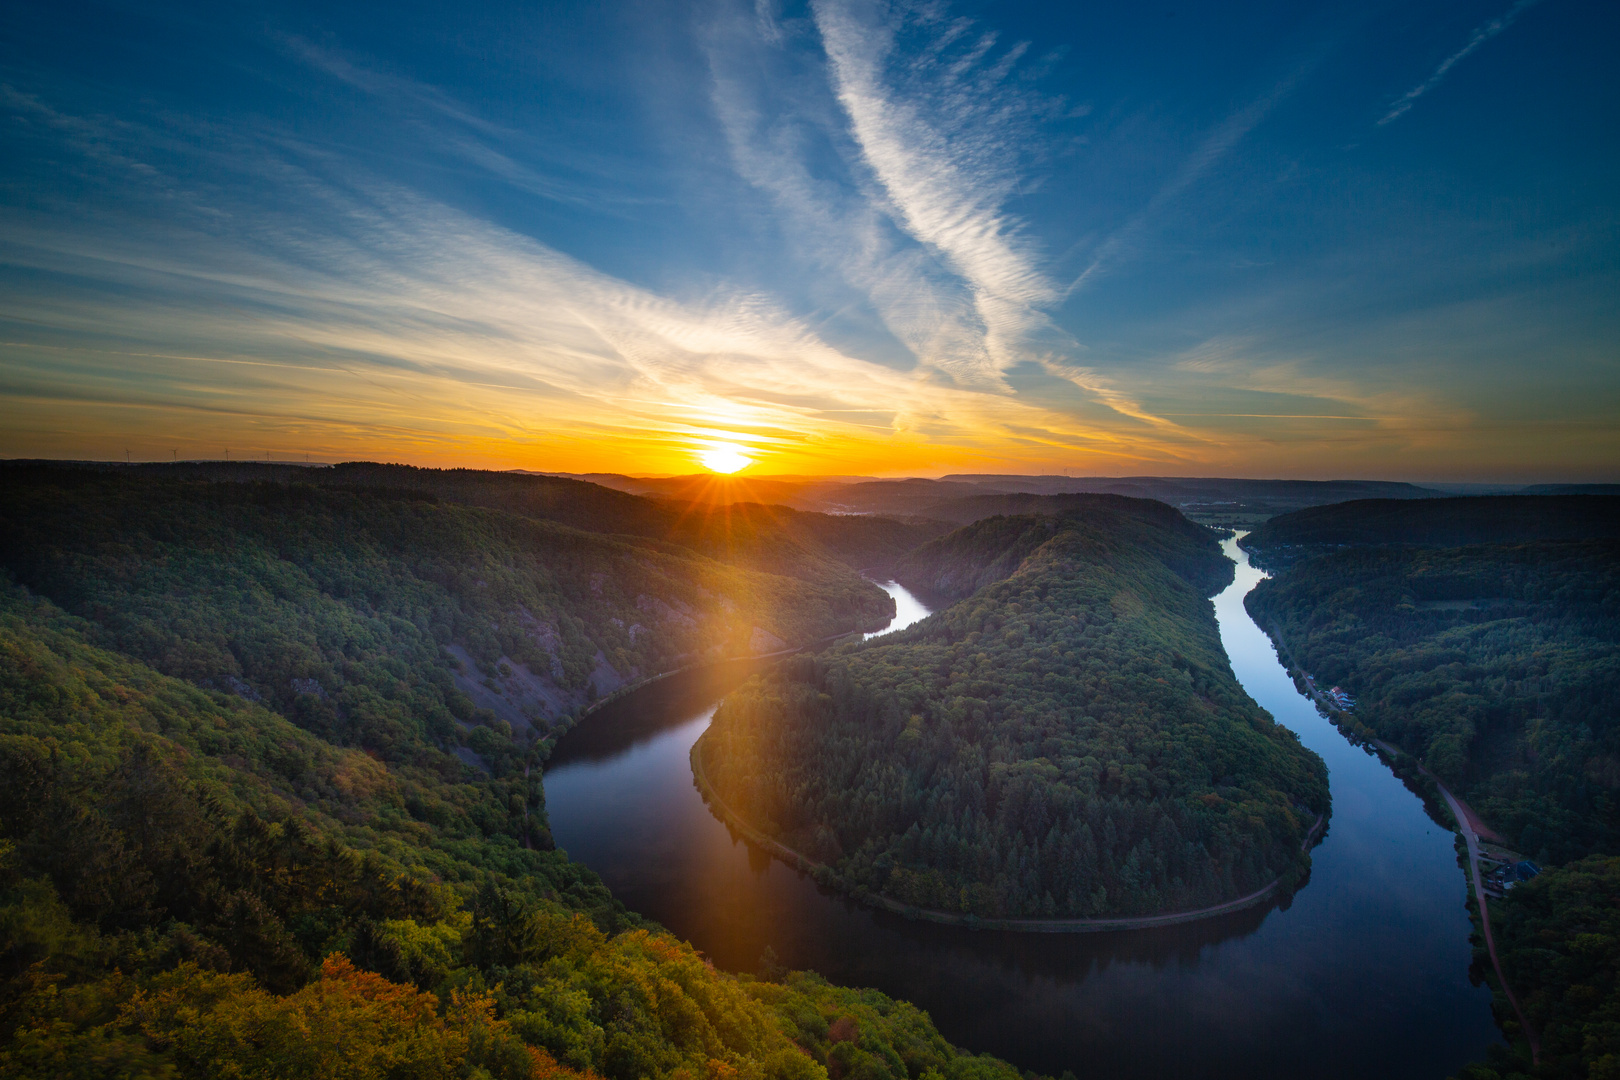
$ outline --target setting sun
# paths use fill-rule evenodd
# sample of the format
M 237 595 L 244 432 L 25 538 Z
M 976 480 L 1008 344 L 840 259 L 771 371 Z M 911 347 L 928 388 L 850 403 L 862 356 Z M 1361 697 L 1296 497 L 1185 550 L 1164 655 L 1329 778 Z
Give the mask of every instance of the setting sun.
M 699 460 L 705 468 L 715 473 L 726 474 L 734 473 L 751 464 L 754 460 L 744 454 L 744 448 L 734 444 L 722 443 L 713 446 L 699 453 Z

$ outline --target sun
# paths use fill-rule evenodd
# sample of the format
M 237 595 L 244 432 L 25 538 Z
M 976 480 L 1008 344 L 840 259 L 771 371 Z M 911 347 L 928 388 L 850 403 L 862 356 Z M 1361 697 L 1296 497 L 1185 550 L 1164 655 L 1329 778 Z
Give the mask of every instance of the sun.
M 751 464 L 753 460 L 744 453 L 745 448 L 731 443 L 717 443 L 699 453 L 698 458 L 702 465 L 710 471 L 721 474 L 732 474 Z

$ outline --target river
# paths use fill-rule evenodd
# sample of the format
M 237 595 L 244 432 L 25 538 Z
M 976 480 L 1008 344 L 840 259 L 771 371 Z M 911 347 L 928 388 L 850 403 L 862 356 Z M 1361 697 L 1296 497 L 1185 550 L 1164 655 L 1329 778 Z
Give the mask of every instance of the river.
M 1243 609 L 1243 597 L 1263 577 L 1230 539 L 1222 546 L 1237 565 L 1235 583 L 1214 599 L 1222 638 L 1237 677 L 1251 696 L 1327 761 L 1334 807 L 1326 838 L 1314 851 L 1311 877 L 1285 909 L 1274 904 L 1191 924 L 1143 931 L 1064 935 L 974 931 L 914 922 L 856 905 L 736 838 L 710 813 L 692 783 L 688 754 L 725 691 L 755 665 L 744 662 L 663 680 L 594 714 L 560 742 L 544 774 L 550 823 L 558 845 L 599 873 L 620 900 L 692 942 L 724 970 L 753 971 L 768 945 L 787 967 L 815 969 L 839 984 L 872 986 L 925 1007 L 950 1041 L 1054 1076 L 1067 1069 L 1084 1078 L 1443 1078 L 1499 1040 L 1485 988 L 1470 985 L 1466 887 L 1449 830 L 1433 822 L 1418 798 L 1377 759 L 1346 741 L 1294 687 L 1268 639 Z M 891 583 L 899 611 L 921 619 L 927 608 Z

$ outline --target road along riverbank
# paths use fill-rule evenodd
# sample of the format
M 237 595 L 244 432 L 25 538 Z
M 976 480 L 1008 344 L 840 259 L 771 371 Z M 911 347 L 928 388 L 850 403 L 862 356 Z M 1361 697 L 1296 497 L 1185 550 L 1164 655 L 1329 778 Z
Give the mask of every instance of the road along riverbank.
M 1532 1064 L 1539 1064 L 1539 1036 L 1528 1020 L 1501 967 L 1491 927 L 1488 902 L 1479 865 L 1481 838 L 1498 840 L 1502 838 L 1489 829 L 1468 804 L 1453 794 L 1431 771 L 1389 742 L 1368 736 L 1367 742 L 1386 756 L 1393 772 L 1398 759 L 1403 758 L 1434 785 L 1455 822 L 1455 831 L 1465 843 L 1468 876 L 1472 897 L 1477 906 L 1483 938 L 1498 982 L 1524 1033 L 1531 1050 Z M 1296 663 L 1276 627 L 1272 626 L 1267 631 L 1301 693 L 1314 702 L 1328 718 L 1348 716 L 1344 710 L 1322 692 Z
M 1477 904 L 1486 947 L 1499 983 L 1523 1030 L 1531 1049 L 1533 1064 L 1539 1064 L 1539 1036 L 1526 1017 L 1501 967 L 1491 928 L 1487 894 L 1484 890 L 1480 868 L 1480 822 L 1472 808 L 1454 795 L 1433 773 L 1414 761 L 1417 770 L 1432 781 L 1455 819 L 1458 832 L 1465 842 L 1470 880 L 1474 898 Z M 1385 741 L 1375 739 L 1371 742 L 1389 757 L 1391 766 L 1403 753 Z

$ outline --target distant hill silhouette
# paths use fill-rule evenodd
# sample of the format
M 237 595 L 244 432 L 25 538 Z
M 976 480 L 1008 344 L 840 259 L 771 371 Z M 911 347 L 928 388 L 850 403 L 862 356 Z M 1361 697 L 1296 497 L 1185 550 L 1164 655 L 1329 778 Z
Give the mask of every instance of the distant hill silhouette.
M 965 523 L 961 515 L 974 509 L 971 504 L 951 505 L 960 500 L 997 495 L 1045 495 L 1110 494 L 1158 500 L 1205 519 L 1231 517 L 1250 521 L 1309 506 L 1369 498 L 1414 499 L 1440 497 L 1444 492 L 1401 482 L 1353 480 L 1301 480 L 1163 477 L 1074 477 L 1062 475 L 955 474 L 935 479 L 920 478 L 884 479 L 853 477 L 733 477 L 695 476 L 638 478 L 615 474 L 577 474 L 572 477 L 630 493 L 683 501 L 746 501 L 778 503 L 799 509 L 843 514 L 876 514 L 925 517 Z M 1012 511 L 991 508 L 990 514 Z
M 1254 530 L 1243 542 L 1246 549 L 1270 553 L 1285 547 L 1396 544 L 1445 547 L 1475 544 L 1613 538 L 1620 537 L 1620 498 L 1600 495 L 1515 495 L 1434 499 L 1417 501 L 1361 500 L 1305 509 L 1276 517 Z
M 591 532 L 639 537 L 674 544 L 729 563 L 812 581 L 827 582 L 846 577 L 849 569 L 883 571 L 903 554 L 948 530 L 948 525 L 897 521 L 881 516 L 831 515 L 763 504 L 761 492 L 747 484 L 714 477 L 686 478 L 690 501 L 645 497 L 584 480 L 536 473 L 430 468 L 368 462 L 350 462 L 327 466 L 254 462 L 190 462 L 145 464 L 11 461 L 5 464 L 12 469 L 85 470 L 133 476 L 229 483 L 292 484 L 357 491 L 404 494 L 414 498 L 498 510 Z
M 1590 484 L 1542 484 L 1526 487 L 1514 493 L 1524 495 L 1572 495 L 1576 494 L 1595 495 L 1620 496 L 1620 484 L 1608 483 L 1592 483 Z

